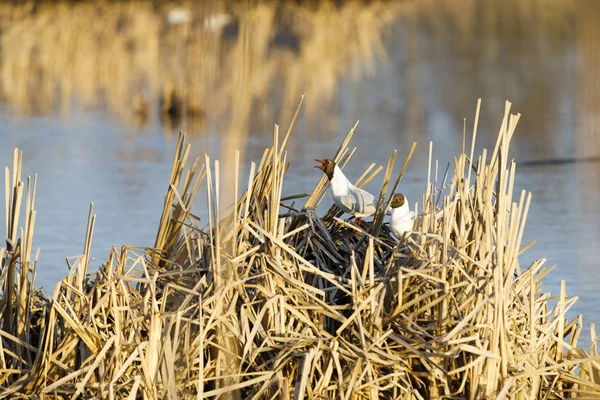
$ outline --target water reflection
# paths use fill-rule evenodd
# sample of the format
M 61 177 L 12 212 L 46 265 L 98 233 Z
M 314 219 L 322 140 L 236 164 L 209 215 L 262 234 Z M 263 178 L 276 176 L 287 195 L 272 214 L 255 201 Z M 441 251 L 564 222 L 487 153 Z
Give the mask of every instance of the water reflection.
M 402 158 L 413 141 L 420 143 L 402 185 L 409 198 L 417 201 L 425 188 L 428 142 L 433 139 L 441 170 L 462 147 L 463 117 L 471 131 L 477 97 L 483 98 L 477 148 L 493 146 L 507 99 L 513 102 L 513 111 L 522 113 L 510 154 L 521 164 L 517 170 L 516 190 L 531 189 L 533 197 L 523 244 L 536 240 L 538 244 L 523 255 L 521 267 L 542 256 L 559 267 L 546 279 L 544 289 L 558 293 L 561 279 L 566 279 L 568 292 L 581 297 L 572 312 L 584 312 L 584 323 L 599 322 L 600 276 L 596 273 L 600 250 L 600 163 L 535 163 L 541 161 L 600 157 L 600 91 L 599 66 L 600 3 L 595 1 L 513 0 L 454 1 L 448 0 L 397 1 L 393 2 L 244 2 L 158 3 L 142 2 L 49 4 L 32 7 L 0 5 L 0 96 L 5 108 L 0 109 L 0 162 L 8 165 L 14 145 L 23 148 L 26 173 L 39 172 L 36 242 L 42 249 L 39 283 L 50 287 L 64 271 L 64 257 L 81 253 L 89 200 L 96 202 L 97 221 L 93 255 L 102 260 L 111 245 L 153 243 L 178 128 L 191 132 L 194 155 L 208 154 L 226 160 L 234 147 L 243 148 L 246 160 L 259 160 L 270 140 L 274 121 L 285 129 L 302 93 L 306 93 L 305 104 L 289 146 L 291 167 L 284 189 L 285 193 L 309 192 L 320 177 L 312 167 L 314 158 L 328 157 L 337 149 L 340 139 L 358 118 L 361 122 L 353 143 L 358 149 L 347 169 L 348 176 L 358 177 L 369 163 L 385 164 L 394 147 Z M 203 210 L 204 198 L 199 196 L 196 211 Z M 379 178 L 368 189 L 376 192 Z

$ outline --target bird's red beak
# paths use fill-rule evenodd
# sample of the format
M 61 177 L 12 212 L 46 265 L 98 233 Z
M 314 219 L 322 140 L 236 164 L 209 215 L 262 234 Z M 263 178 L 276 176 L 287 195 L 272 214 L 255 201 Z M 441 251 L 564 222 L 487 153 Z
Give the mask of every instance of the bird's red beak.
M 323 172 L 325 169 L 325 163 L 324 161 L 319 159 L 315 159 L 315 161 L 320 163 L 322 165 L 315 165 L 314 168 L 317 168 L 322 170 Z

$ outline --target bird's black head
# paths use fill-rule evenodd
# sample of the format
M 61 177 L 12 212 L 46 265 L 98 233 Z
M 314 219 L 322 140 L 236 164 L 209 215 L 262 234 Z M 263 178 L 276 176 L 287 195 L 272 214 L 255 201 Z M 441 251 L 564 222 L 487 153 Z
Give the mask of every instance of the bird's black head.
M 395 194 L 392 198 L 391 205 L 390 203 L 391 208 L 397 208 L 403 206 L 406 200 L 405 196 L 403 194 L 399 193 L 397 194 Z
M 322 160 L 316 159 L 315 161 L 319 162 L 322 165 L 318 165 L 314 166 L 314 168 L 318 168 L 322 170 L 327 176 L 330 181 L 333 177 L 334 171 L 336 164 L 333 160 L 329 159 L 326 159 Z

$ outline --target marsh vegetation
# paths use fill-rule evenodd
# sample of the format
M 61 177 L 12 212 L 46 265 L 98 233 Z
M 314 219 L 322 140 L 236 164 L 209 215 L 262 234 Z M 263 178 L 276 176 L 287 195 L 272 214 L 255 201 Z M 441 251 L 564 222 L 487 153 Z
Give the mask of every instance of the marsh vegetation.
M 243 177 L 235 174 L 233 204 L 222 203 L 220 163 L 209 158 L 197 159 L 188 167 L 189 146 L 181 134 L 154 246 L 143 248 L 113 248 L 98 270 L 88 263 L 95 218 L 91 208 L 84 251 L 49 299 L 35 289 L 36 258 L 31 247 L 35 224 L 35 178 L 21 176 L 22 154 L 16 149 L 14 167 L 6 172 L 7 249 L 2 249 L 3 281 L 0 380 L 4 398 L 48 397 L 157 398 L 391 398 L 424 399 L 447 398 L 589 398 L 599 395 L 596 337 L 592 326 L 593 343 L 589 351 L 577 346 L 583 318 L 568 319 L 565 315 L 576 299 L 567 297 L 564 285 L 555 303 L 551 295 L 540 290 L 542 278 L 550 272 L 543 259 L 524 267 L 518 258 L 528 245 L 521 242 L 531 199 L 529 192 L 513 193 L 516 165 L 507 154 L 520 115 L 511 115 L 508 102 L 495 147 L 474 155 L 478 118 L 474 123 L 472 136 L 464 133 L 463 149 L 447 171 L 431 160 L 414 234 L 398 244 L 383 222 L 389 199 L 399 187 L 415 146 L 409 150 L 401 169 L 394 150 L 382 178 L 379 209 L 371 222 L 357 227 L 344 220 L 335 205 L 322 216 L 313 211 L 329 189 L 324 176 L 311 194 L 284 193 L 285 175 L 293 166 L 288 164 L 286 146 L 293 139 L 292 124 L 283 134 L 276 125 L 272 143 L 258 164 L 251 163 L 247 189 L 238 193 Z M 208 198 L 208 224 L 202 227 L 192 208 L 193 198 L 202 187 Z M 352 128 L 334 156 L 340 167 L 352 162 Z M 356 184 L 376 178 L 383 168 L 372 164 Z

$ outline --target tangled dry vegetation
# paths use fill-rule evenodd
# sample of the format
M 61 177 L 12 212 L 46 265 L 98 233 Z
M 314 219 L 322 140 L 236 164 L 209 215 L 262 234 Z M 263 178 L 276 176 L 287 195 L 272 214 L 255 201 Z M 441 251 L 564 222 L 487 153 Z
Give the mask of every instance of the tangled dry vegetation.
M 576 299 L 567 299 L 564 288 L 555 307 L 549 307 L 550 295 L 539 291 L 542 277 L 548 272 L 542 259 L 523 271 L 517 258 L 524 248 L 521 241 L 531 195 L 524 192 L 513 199 L 515 164 L 508 157 L 509 144 L 519 117 L 511 114 L 508 103 L 495 148 L 473 159 L 476 124 L 470 151 L 455 157 L 452 172 L 441 177 L 433 167 L 413 236 L 399 244 L 389 236 L 381 211 L 360 229 L 344 221 L 333 207 L 321 218 L 314 211 L 328 189 L 324 177 L 311 195 L 282 197 L 289 129 L 281 142 L 276 127 L 273 147 L 266 150 L 258 166 L 252 163 L 247 190 L 238 196 L 239 176 L 235 175 L 235 207 L 221 208 L 219 162 L 197 160 L 186 170 L 189 147 L 181 134 L 154 248 L 112 248 L 107 263 L 88 274 L 89 254 L 95 217 L 90 213 L 85 251 L 48 299 L 34 288 L 36 261 L 31 248 L 35 219 L 35 178 L 21 181 L 21 153 L 16 151 L 12 177 L 7 167 L 7 248 L 2 250 L 2 272 L 0 380 L 1 398 L 123 398 L 168 399 L 189 398 L 372 399 L 499 398 L 532 399 L 592 398 L 600 396 L 600 373 L 594 327 L 590 352 L 577 347 L 582 317 L 569 321 L 564 315 Z M 396 179 L 391 179 L 396 153 L 389 161 L 379 198 L 382 211 L 397 188 L 414 146 Z M 209 224 L 201 229 L 192 211 L 192 199 L 204 182 L 209 202 Z M 342 166 L 350 160 L 352 129 L 334 157 Z M 371 166 L 363 176 L 363 184 L 379 171 Z M 18 222 L 25 201 L 24 229 Z

